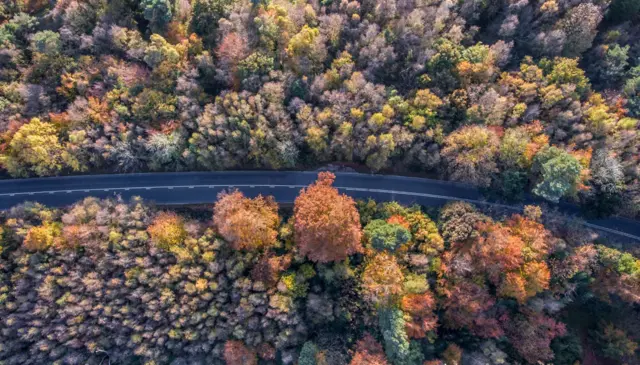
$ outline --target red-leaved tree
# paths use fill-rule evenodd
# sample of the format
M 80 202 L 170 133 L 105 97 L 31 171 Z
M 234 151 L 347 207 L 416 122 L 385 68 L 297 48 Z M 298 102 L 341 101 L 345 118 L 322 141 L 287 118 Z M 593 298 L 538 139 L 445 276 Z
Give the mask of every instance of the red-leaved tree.
M 454 329 L 467 328 L 476 336 L 488 338 L 497 338 L 503 335 L 503 331 L 497 320 L 490 311 L 495 303 L 495 299 L 490 295 L 485 287 L 476 284 L 470 281 L 463 280 L 454 284 L 447 292 L 443 302 L 443 306 L 445 310 L 443 318 L 445 327 Z
M 409 337 L 414 338 L 424 338 L 429 331 L 434 330 L 437 326 L 437 317 L 434 313 L 435 305 L 435 301 L 431 293 L 427 291 L 427 292 L 420 294 L 406 294 L 402 299 L 400 304 L 403 312 L 409 316 L 410 320 L 406 322 L 406 331 Z
M 349 365 L 388 365 L 382 346 L 369 334 L 367 333 L 363 338 L 356 343 L 355 353 Z
M 502 321 L 505 332 L 510 341 L 519 354 L 528 362 L 533 364 L 543 362 L 548 362 L 554 358 L 554 353 L 550 347 L 550 343 L 555 337 L 564 335 L 566 331 L 564 324 L 557 322 L 552 318 L 548 317 L 541 313 L 535 312 L 529 310 L 512 318 L 505 316 Z
M 230 340 L 225 343 L 223 356 L 226 363 L 226 365 L 257 365 L 258 361 L 257 358 L 256 353 L 245 346 L 241 341 Z

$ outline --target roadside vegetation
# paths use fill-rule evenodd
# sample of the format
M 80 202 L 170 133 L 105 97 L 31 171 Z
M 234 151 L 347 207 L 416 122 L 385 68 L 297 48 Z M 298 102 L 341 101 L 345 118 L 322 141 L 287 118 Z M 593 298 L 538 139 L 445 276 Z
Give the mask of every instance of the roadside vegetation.
M 329 0 L 315 1 L 183 0 L 7 0 L 0 5 L 0 170 L 5 177 L 49 176 L 76 173 L 242 169 L 300 169 L 335 162 L 354 163 L 374 171 L 423 174 L 473 184 L 503 198 L 516 201 L 528 192 L 553 202 L 568 200 L 580 203 L 590 214 L 602 216 L 615 213 L 636 217 L 640 208 L 638 116 L 640 111 L 640 7 L 637 0 L 587 1 L 465 1 Z
M 544 222 L 539 207 L 527 206 L 522 214 L 494 217 L 465 202 L 453 202 L 428 214 L 418 206 L 406 207 L 393 202 L 355 201 L 334 189 L 332 173 L 320 173 L 317 182 L 301 191 L 292 209 L 280 209 L 271 197 L 247 197 L 236 191 L 222 192 L 208 214 L 158 209 L 135 197 L 132 201 L 86 199 L 66 209 L 53 209 L 37 204 L 22 204 L 1 215 L 0 224 L 0 364 L 186 364 L 411 365 L 478 364 L 635 364 L 638 360 L 640 285 L 640 261 L 637 255 L 611 248 L 569 225 Z

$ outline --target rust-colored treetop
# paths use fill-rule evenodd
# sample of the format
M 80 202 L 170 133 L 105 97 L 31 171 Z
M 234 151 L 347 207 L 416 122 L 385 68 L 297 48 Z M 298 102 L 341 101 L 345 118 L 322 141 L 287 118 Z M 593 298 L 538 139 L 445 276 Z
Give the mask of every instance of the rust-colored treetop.
M 256 365 L 258 361 L 257 362 L 257 357 L 255 352 L 247 347 L 240 341 L 230 340 L 225 343 L 223 355 L 226 365 Z
M 348 256 L 362 251 L 361 241 L 362 233 L 360 225 L 360 217 L 353 199 L 343 194 L 339 194 L 338 190 L 331 186 L 336 176 L 329 172 L 320 172 L 316 182 L 302 191 L 295 201 L 294 210 L 295 223 L 294 227 L 296 240 L 300 253 L 313 261 L 324 263 L 343 260 Z
M 277 231 L 280 221 L 277 211 L 278 207 L 272 197 L 259 196 L 253 199 L 248 198 L 238 191 L 220 193 L 214 208 L 213 221 L 220 235 L 231 244 L 235 250 L 259 250 L 275 245 L 277 238 Z
M 349 365 L 388 365 L 388 362 L 386 358 L 382 347 L 370 334 L 366 333 L 365 336 L 356 343 L 355 353 Z

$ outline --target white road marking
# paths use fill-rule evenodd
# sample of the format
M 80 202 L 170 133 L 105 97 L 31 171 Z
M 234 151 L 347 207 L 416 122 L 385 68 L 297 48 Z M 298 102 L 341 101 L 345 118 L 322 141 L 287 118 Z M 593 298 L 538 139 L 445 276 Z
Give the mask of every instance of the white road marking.
M 41 194 L 54 194 L 65 193 L 69 194 L 77 192 L 114 191 L 146 190 L 157 189 L 164 189 L 171 190 L 176 189 L 213 188 L 227 188 L 236 187 L 240 188 L 244 187 L 249 188 L 263 188 L 267 187 L 272 189 L 279 188 L 286 188 L 299 189 L 307 187 L 307 185 L 243 185 L 235 184 L 233 185 L 190 185 L 156 186 L 122 187 L 86 189 L 58 190 L 10 193 L 1 193 L 0 196 L 7 196 L 11 197 L 23 195 L 31 196 Z M 394 195 L 398 195 L 422 197 L 435 199 L 463 201 L 471 203 L 492 206 L 515 211 L 521 211 L 520 208 L 508 205 L 479 200 L 462 198 L 451 196 L 423 193 L 381 189 L 370 189 L 364 188 L 335 186 L 338 190 L 351 191 L 369 192 Z M 640 241 L 640 237 L 631 234 L 600 226 L 585 222 L 582 222 L 583 225 L 590 228 L 622 236 Z
M 637 240 L 640 240 L 640 237 L 623 232 L 608 228 L 596 225 L 586 222 L 582 222 L 583 225 L 590 228 L 603 231 L 614 234 L 620 235 L 629 238 Z

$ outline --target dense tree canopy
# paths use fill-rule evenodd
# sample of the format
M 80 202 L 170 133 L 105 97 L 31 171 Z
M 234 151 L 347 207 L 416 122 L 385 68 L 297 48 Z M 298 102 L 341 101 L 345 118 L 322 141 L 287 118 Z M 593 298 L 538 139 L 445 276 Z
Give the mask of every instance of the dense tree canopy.
M 8 177 L 45 176 L 86 172 L 176 171 L 259 168 L 264 169 L 314 168 L 328 162 L 339 162 L 376 172 L 415 173 L 473 184 L 486 189 L 492 196 L 517 201 L 528 193 L 555 203 L 562 200 L 580 203 L 594 215 L 623 214 L 634 217 L 640 212 L 639 124 L 640 108 L 640 7 L 637 0 L 482 2 L 368 0 L 342 1 L 156 0 L 78 1 L 15 0 L 0 5 L 0 173 Z M 615 181 L 604 183 L 605 170 L 613 173 Z
M 130 200 L 88 198 L 63 210 L 27 203 L 0 214 L 0 315 L 2 319 L 0 361 L 6 364 L 96 364 L 107 362 L 155 364 L 198 363 L 217 364 L 412 365 L 460 363 L 472 358 L 473 363 L 571 364 L 586 359 L 616 364 L 634 363 L 640 331 L 634 312 L 640 300 L 640 261 L 635 254 L 588 241 L 594 237 L 582 235 L 553 218 L 545 225 L 540 207 L 526 206 L 523 214 L 497 218 L 467 203 L 455 202 L 440 209 L 438 225 L 418 206 L 406 207 L 394 202 L 353 201 L 332 188 L 333 174 L 320 172 L 318 181 L 301 191 L 290 219 L 282 221 L 272 197 L 246 198 L 239 190 L 220 194 L 210 216 L 200 209 L 158 210 L 137 198 Z

